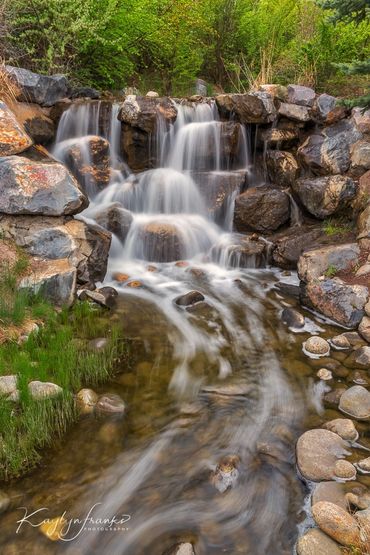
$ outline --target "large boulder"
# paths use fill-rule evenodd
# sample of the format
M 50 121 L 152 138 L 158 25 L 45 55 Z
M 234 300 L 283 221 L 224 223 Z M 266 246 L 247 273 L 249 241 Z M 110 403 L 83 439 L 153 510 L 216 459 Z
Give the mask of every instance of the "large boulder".
M 363 111 L 363 108 L 356 107 L 352 111 L 352 116 L 356 126 L 360 133 L 367 135 L 370 135 L 370 110 Z
M 97 224 L 118 237 L 123 242 L 125 241 L 133 219 L 132 213 L 123 208 L 119 202 L 114 202 L 109 205 L 99 209 L 94 212 L 94 218 Z
M 298 264 L 298 274 L 301 280 L 308 282 L 320 277 L 325 274 L 329 267 L 334 267 L 336 271 L 337 271 L 347 268 L 349 265 L 357 262 L 360 254 L 360 250 L 357 243 L 351 243 L 349 244 L 333 245 L 322 247 L 318 249 L 309 250 L 303 253 L 300 258 Z
M 314 106 L 315 115 L 317 116 L 320 121 L 325 121 L 328 116 L 336 106 L 337 99 L 334 97 L 325 93 L 320 95 L 316 99 Z
M 20 289 L 25 289 L 35 294 L 41 293 L 42 296 L 57 306 L 70 306 L 74 301 L 76 289 L 76 268 L 72 266 L 67 259 L 62 259 L 58 260 L 44 260 L 34 261 L 26 277 L 23 278 L 18 285 Z
M 216 172 L 192 172 L 191 176 L 197 185 L 201 193 L 205 200 L 206 207 L 213 216 L 223 218 L 228 205 L 228 201 L 235 192 L 239 192 L 244 188 L 247 183 L 247 173 L 244 171 Z
M 235 202 L 234 224 L 237 231 L 254 231 L 265 232 L 274 231 L 287 222 L 290 216 L 290 205 L 289 196 L 284 192 L 276 188 L 269 186 L 262 186 L 246 189 L 248 190 L 238 196 Z
M 9 109 L 5 103 L 0 100 L 0 156 L 7 156 L 20 153 L 29 148 L 33 143 L 30 137 L 26 133 L 24 129 L 20 124 L 13 112 Z
M 309 108 L 305 107 L 306 106 L 301 106 L 294 104 L 285 103 L 281 103 L 278 111 L 279 115 L 288 119 L 299 122 L 303 122 L 305 123 L 311 120 L 311 114 Z
M 370 202 L 365 209 L 360 214 L 357 222 L 358 234 L 357 240 L 358 239 L 361 247 L 366 249 L 370 247 Z
M 360 140 L 353 145 L 351 151 L 351 170 L 353 174 L 359 176 L 366 172 L 366 171 L 370 169 L 370 140 Z
M 88 205 L 88 200 L 79 188 L 75 180 L 63 165 L 55 162 L 48 162 L 38 163 L 23 157 L 15 156 L 0 158 L 0 212 L 7 214 L 14 214 L 18 215 L 27 214 L 51 216 L 70 215 L 80 212 Z
M 325 278 L 320 278 L 308 283 L 304 288 L 303 298 L 305 302 L 309 304 L 315 309 L 336 322 L 348 328 L 357 328 L 364 315 L 364 307 L 367 302 L 369 294 L 368 288 L 364 286 L 347 284 L 338 278 L 331 279 Z
M 326 238 L 323 235 L 321 225 L 303 225 L 299 227 L 292 227 L 282 232 L 278 232 L 272 239 L 275 245 L 272 254 L 274 263 L 278 266 L 287 269 L 296 269 L 299 258 L 304 251 L 320 246 Z
M 345 172 L 349 169 L 351 161 L 351 147 L 363 137 L 351 120 L 343 120 L 335 124 L 327 127 L 320 133 L 310 135 L 299 149 L 298 154 L 304 165 L 316 174 L 321 175 L 341 173 Z
M 143 247 L 143 252 L 142 254 L 144 259 L 153 262 L 168 262 L 180 260 L 184 257 L 184 253 L 185 245 L 184 245 L 180 234 L 176 226 L 168 223 L 158 222 L 152 222 L 144 225 L 140 232 L 140 236 Z
M 297 463 L 299 471 L 305 479 L 313 481 L 332 480 L 336 478 L 336 462 L 348 454 L 348 443 L 336 434 L 328 430 L 318 429 L 314 429 L 306 432 L 298 439 L 296 447 Z
M 40 106 L 36 104 L 20 103 L 14 103 L 12 109 L 18 120 L 23 126 L 26 131 L 36 144 L 40 144 L 45 145 L 50 143 L 53 141 L 55 134 L 55 125 L 53 121 L 49 116 L 49 109 Z
M 277 150 L 268 150 L 266 156 L 266 162 L 268 174 L 270 181 L 275 184 L 284 187 L 292 185 L 299 176 L 299 166 L 294 155 L 288 152 Z
M 30 254 L 43 258 L 56 260 L 66 258 L 72 266 L 77 267 L 77 279 L 80 284 L 90 283 L 103 280 L 105 276 L 111 240 L 111 234 L 98 226 L 89 224 L 79 220 L 49 217 L 23 216 L 0 216 L 0 228 L 5 238 L 13 239 L 17 245 L 22 247 Z
M 354 182 L 351 178 L 339 175 L 331 176 L 312 178 L 301 178 L 295 181 L 293 185 L 293 190 L 303 205 L 311 214 L 320 219 L 323 219 L 331 215 L 342 212 L 349 207 L 350 203 L 356 197 L 356 186 Z
M 128 95 L 124 101 L 118 116 L 119 119 L 130 126 L 141 130 L 147 133 L 153 133 L 157 128 L 157 123 L 159 118 L 163 119 L 167 124 L 175 121 L 177 116 L 177 110 L 170 98 L 166 97 L 161 98 L 145 97 L 133 95 Z
M 275 118 L 276 112 L 272 97 L 267 93 L 262 91 L 260 92 L 241 94 L 224 94 L 216 96 L 216 102 L 221 115 L 228 117 L 235 115 L 242 124 L 259 123 L 271 123 Z
M 59 100 L 68 96 L 70 90 L 68 82 L 65 76 L 61 75 L 46 76 L 38 74 L 22 68 L 18 68 L 10 66 L 5 66 L 7 73 L 14 81 L 20 91 L 16 99 L 22 102 L 33 103 L 46 106 L 52 106 Z
M 111 175 L 110 164 L 110 146 L 108 141 L 102 137 L 96 136 L 86 136 L 79 139 L 64 141 L 58 145 L 54 155 L 63 160 L 79 183 L 83 191 L 88 194 L 104 188 L 109 184 Z
M 316 528 L 310 528 L 303 536 L 299 538 L 296 548 L 297 555 L 341 555 L 342 552 L 338 544 L 330 538 L 323 532 Z
M 300 105 L 301 106 L 312 107 L 316 98 L 316 94 L 314 90 L 308 87 L 303 86 L 299 85 L 291 85 L 293 84 L 287 86 L 288 92 L 288 102 L 294 104 Z

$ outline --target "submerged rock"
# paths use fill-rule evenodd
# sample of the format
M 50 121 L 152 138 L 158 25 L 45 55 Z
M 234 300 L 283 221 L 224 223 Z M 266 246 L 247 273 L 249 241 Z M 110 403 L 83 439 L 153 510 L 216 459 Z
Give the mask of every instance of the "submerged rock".
M 363 346 L 356 349 L 351 353 L 345 361 L 345 364 L 352 367 L 368 369 L 370 368 L 370 346 Z
M 91 389 L 84 388 L 79 391 L 76 396 L 76 402 L 78 409 L 81 414 L 88 414 L 92 413 L 96 404 L 98 400 L 98 395 Z
M 2 193 L 0 199 L 0 212 L 7 214 L 21 215 L 26 214 L 51 216 L 72 215 L 82 211 L 88 204 L 88 200 L 80 190 L 76 182 L 63 165 L 55 162 L 38 163 L 23 157 L 15 156 L 0 158 L 0 180 Z
M 126 412 L 126 407 L 124 401 L 116 394 L 105 394 L 100 396 L 95 406 L 95 410 L 98 415 L 122 415 Z
M 241 232 L 246 231 L 254 231 L 265 232 L 274 231 L 288 221 L 290 216 L 290 204 L 288 195 L 279 189 L 268 186 L 251 187 L 245 192 L 238 196 L 235 202 L 234 224 L 237 230 Z
M 338 435 L 328 430 L 318 429 L 306 431 L 298 440 L 296 448 L 297 458 L 297 464 L 300 472 L 305 479 L 314 481 L 331 480 L 335 479 L 335 467 L 337 460 L 348 454 L 347 447 L 348 444 Z
M 185 248 L 181 235 L 177 227 L 172 224 L 160 222 L 152 222 L 144 226 L 140 232 L 143 246 L 143 255 L 144 259 L 153 262 L 170 262 L 182 259 Z
M 67 530 L 68 526 L 68 521 L 62 515 L 53 519 L 45 519 L 39 528 L 42 533 L 51 541 L 59 541 L 63 537 L 63 533 Z
M 234 455 L 226 456 L 220 461 L 212 475 L 211 479 L 212 483 L 215 487 L 220 493 L 224 493 L 227 489 L 235 487 L 239 476 L 239 472 L 237 468 L 240 461 L 239 457 Z
M 7 106 L 5 103 L 0 100 L 0 156 L 6 156 L 18 154 L 29 148 L 33 143 L 30 137 L 26 133 L 11 110 Z
M 305 318 L 301 313 L 296 310 L 292 308 L 288 307 L 289 308 L 284 308 L 282 314 L 282 321 L 290 327 L 295 328 L 300 328 L 304 327 L 305 323 Z
M 355 385 L 347 390 L 341 395 L 339 403 L 339 409 L 346 414 L 359 420 L 366 420 L 370 418 L 370 392 L 361 385 Z
M 317 377 L 320 379 L 324 381 L 330 381 L 332 378 L 333 380 L 333 375 L 331 371 L 325 368 L 321 368 L 317 373 Z
M 341 545 L 348 546 L 354 546 L 359 547 L 361 544 L 361 537 L 356 519 L 343 509 L 332 503 L 328 502 L 319 502 L 312 507 L 312 514 L 315 521 L 322 530 Z
M 189 306 L 194 304 L 205 300 L 204 296 L 201 292 L 197 291 L 191 291 L 187 293 L 176 298 L 174 301 L 178 306 Z
M 9 507 L 10 505 L 10 499 L 8 495 L 0 490 L 0 514 L 4 513 Z

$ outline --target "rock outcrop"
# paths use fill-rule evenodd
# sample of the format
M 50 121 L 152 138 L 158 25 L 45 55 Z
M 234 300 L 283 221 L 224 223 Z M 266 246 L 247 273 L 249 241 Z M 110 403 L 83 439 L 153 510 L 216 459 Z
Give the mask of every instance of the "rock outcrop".
M 288 195 L 279 189 L 269 186 L 251 187 L 237 198 L 235 204 L 234 225 L 239 232 L 248 231 L 271 232 L 276 230 L 288 221 L 290 216 L 290 204 Z

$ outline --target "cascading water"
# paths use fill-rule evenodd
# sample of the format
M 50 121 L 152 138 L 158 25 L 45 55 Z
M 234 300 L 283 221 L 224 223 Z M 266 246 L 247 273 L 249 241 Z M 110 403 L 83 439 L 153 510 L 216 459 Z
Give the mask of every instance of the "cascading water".
M 117 107 L 113 105 L 107 127 L 101 128 L 102 104 L 75 105 L 62 115 L 53 155 L 62 159 L 70 141 L 97 134 L 109 140 L 112 172 L 108 187 L 90 192 L 90 207 L 79 217 L 99 221 L 99 213 L 117 207 L 129 213 L 130 228 L 125 237 L 113 237 L 106 281 L 120 291 L 119 305 L 113 317 L 121 320 L 125 332 L 139 344 L 135 373 L 126 370 L 110 387 L 128 401 L 129 409 L 125 422 L 115 424 L 115 431 L 96 421 L 85 420 L 55 460 L 55 467 L 40 479 L 56 490 L 63 480 L 73 484 L 72 490 L 59 494 L 55 511 L 62 513 L 68 503 L 68 515 L 82 518 L 94 504 L 94 518 L 106 519 L 124 513 L 132 516 L 127 529 L 106 532 L 93 527 L 74 536 L 73 542 L 62 542 L 49 553 L 92 555 L 161 555 L 179 541 L 195 541 L 197 555 L 215 555 L 221 553 L 264 555 L 286 555 L 293 552 L 296 535 L 296 516 L 302 499 L 293 464 L 294 440 L 302 423 L 305 391 L 282 369 L 282 359 L 291 357 L 288 335 L 279 323 L 280 305 L 272 290 L 276 279 L 271 269 L 258 270 L 262 256 L 254 240 L 231 232 L 235 196 L 248 184 L 250 165 L 247 129 L 235 122 L 220 121 L 214 102 L 176 105 L 178 112 L 176 123 L 168 127 L 160 118 L 157 131 L 158 167 L 132 176 L 121 161 L 118 145 Z M 225 455 L 238 461 L 234 487 L 225 491 L 212 479 Z M 205 300 L 184 308 L 173 301 L 195 288 Z M 251 241 L 256 249 L 250 257 L 241 255 L 244 241 Z M 35 485 L 27 482 L 25 487 L 34 492 Z

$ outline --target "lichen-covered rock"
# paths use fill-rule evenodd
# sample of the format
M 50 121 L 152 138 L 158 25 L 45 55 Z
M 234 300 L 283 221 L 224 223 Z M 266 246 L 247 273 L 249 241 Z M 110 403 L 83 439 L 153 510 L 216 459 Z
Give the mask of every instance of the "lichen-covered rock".
M 0 156 L 7 156 L 17 154 L 23 152 L 33 144 L 33 142 L 27 134 L 22 126 L 21 126 L 13 112 L 9 109 L 5 103 L 0 100 Z
M 360 176 L 365 172 L 370 169 L 370 138 L 368 141 L 364 140 L 360 140 L 353 145 L 351 151 L 351 170 L 354 175 Z
M 286 187 L 293 184 L 299 175 L 299 167 L 294 155 L 288 152 L 276 150 L 268 150 L 266 157 L 266 163 L 269 177 L 272 183 L 281 186 Z
M 335 464 L 339 459 L 348 454 L 348 444 L 340 437 L 336 434 L 328 430 L 318 429 L 306 431 L 299 439 L 296 446 L 297 464 L 300 472 L 305 479 L 313 481 L 331 480 L 335 479 Z
M 53 162 L 35 162 L 23 157 L 15 156 L 0 158 L 0 212 L 7 214 L 13 214 L 20 215 L 27 214 L 51 216 L 70 215 L 78 213 L 88 205 L 88 201 L 67 169 L 61 164 Z
M 290 204 L 288 195 L 281 190 L 268 186 L 261 186 L 247 189 L 247 191 L 238 196 L 235 203 L 234 221 L 235 227 L 238 231 L 258 231 L 263 232 L 274 231 L 287 222 L 290 216 Z
M 311 306 L 329 318 L 342 325 L 349 328 L 357 328 L 364 315 L 364 307 L 367 301 L 369 294 L 367 287 L 359 285 L 353 285 L 347 284 L 338 278 L 330 279 L 323 278 L 310 282 L 304 287 L 304 294 Z
M 70 90 L 68 82 L 65 76 L 59 75 L 48 76 L 35 73 L 25 69 L 11 66 L 5 66 L 7 73 L 14 81 L 20 92 L 16 99 L 22 102 L 33 103 L 47 106 L 51 106 L 59 100 L 68 97 Z
M 289 103 L 295 104 L 303 106 L 312 107 L 316 98 L 316 94 L 314 90 L 308 87 L 303 86 L 299 85 L 290 84 L 287 88 L 288 88 L 288 99 Z
M 222 115 L 229 116 L 232 114 L 236 115 L 239 120 L 242 124 L 257 123 L 268 123 L 273 121 L 276 112 L 272 98 L 268 93 L 263 91 L 259 92 L 244 94 L 224 94 L 216 96 L 216 103 Z
M 278 111 L 279 115 L 294 121 L 302 122 L 306 122 L 310 121 L 311 117 L 310 110 L 305 106 L 300 106 L 295 104 L 285 103 L 281 103 Z
M 304 164 L 313 172 L 318 175 L 335 174 L 340 174 L 345 172 L 349 169 L 351 161 L 351 147 L 363 137 L 351 120 L 343 120 L 335 124 L 327 127 L 318 134 L 310 135 L 298 150 L 298 156 Z
M 40 294 L 56 306 L 71 306 L 75 298 L 76 286 L 76 268 L 72 266 L 67 259 L 61 259 L 57 260 L 41 260 L 32 264 L 31 268 L 26 277 L 23 277 L 19 283 L 18 288 L 30 291 L 34 294 Z
M 319 502 L 312 507 L 312 514 L 315 521 L 320 528 L 333 539 L 342 545 L 347 546 L 358 547 L 362 544 L 359 528 L 355 518 L 342 508 L 330 502 Z
M 25 216 L 0 216 L 0 228 L 6 238 L 13 239 L 17 245 L 23 247 L 28 253 L 41 258 L 52 259 L 67 258 L 70 264 L 77 268 L 77 279 L 80 284 L 90 283 L 103 280 L 105 276 L 111 240 L 111 234 L 98 226 L 89 224 L 79 220 L 47 217 Z
M 356 263 L 360 254 L 360 250 L 357 243 L 349 243 L 351 244 L 333 245 L 305 251 L 299 259 L 298 266 L 298 274 L 301 280 L 307 282 L 311 281 L 324 275 L 329 267 L 334 267 L 338 271 L 346 268 L 352 263 Z
M 303 178 L 296 180 L 293 186 L 293 190 L 307 210 L 314 216 L 318 218 L 323 219 L 331 215 L 342 212 L 349 207 L 350 203 L 354 198 L 356 194 L 356 186 L 354 182 L 351 178 L 339 175 L 322 177 L 312 178 Z

